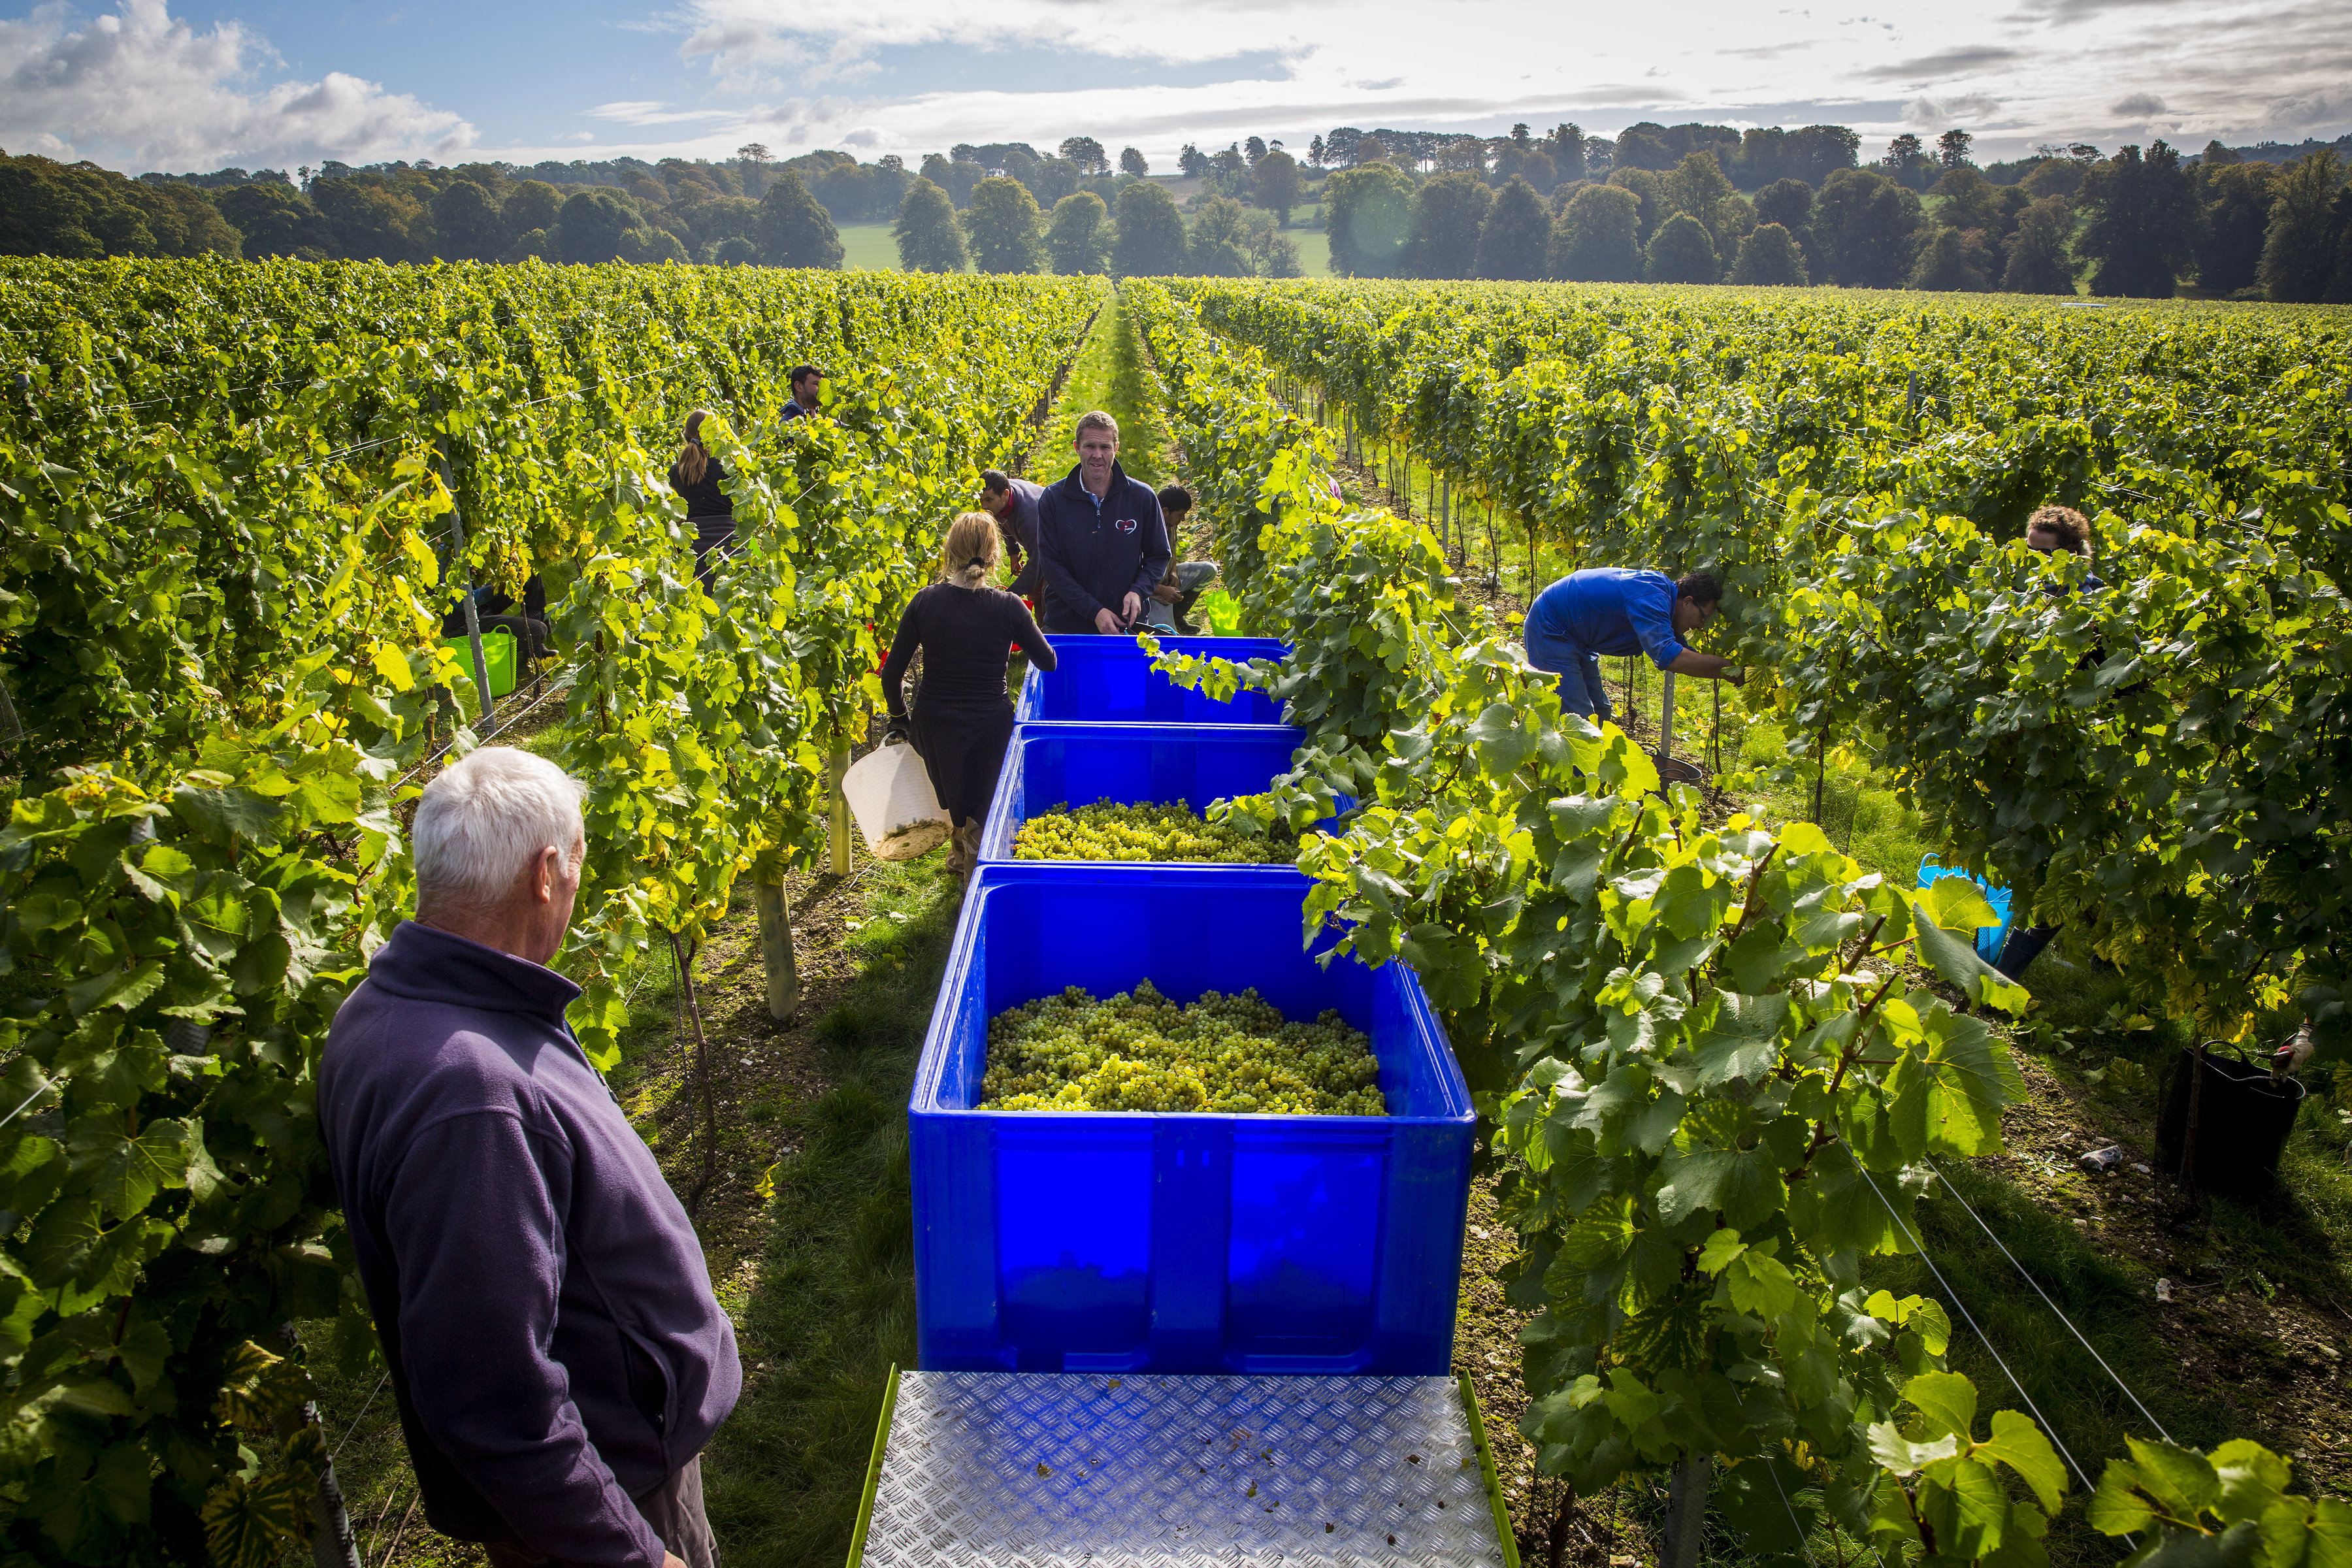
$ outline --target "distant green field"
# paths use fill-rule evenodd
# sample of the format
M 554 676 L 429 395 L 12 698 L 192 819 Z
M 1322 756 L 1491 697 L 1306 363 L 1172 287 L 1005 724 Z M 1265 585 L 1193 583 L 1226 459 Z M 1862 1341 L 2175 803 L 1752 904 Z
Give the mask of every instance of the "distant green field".
M 876 222 L 841 226 L 837 229 L 845 252 L 845 268 L 851 269 L 898 269 L 898 258 L 890 222 Z
M 898 256 L 890 222 L 877 222 L 838 226 L 838 234 L 845 251 L 845 267 L 851 269 L 898 270 Z M 1330 277 L 1328 235 L 1320 229 L 1294 228 L 1286 231 L 1297 244 L 1307 277 Z
M 1331 276 L 1328 234 L 1325 230 L 1297 228 L 1287 231 L 1297 245 L 1305 275 L 1310 278 L 1323 278 Z

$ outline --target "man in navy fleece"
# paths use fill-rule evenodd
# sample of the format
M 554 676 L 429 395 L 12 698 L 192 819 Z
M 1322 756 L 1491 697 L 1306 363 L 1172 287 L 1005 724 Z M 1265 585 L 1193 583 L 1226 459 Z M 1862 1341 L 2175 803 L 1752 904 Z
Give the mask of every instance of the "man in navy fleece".
M 693 1226 L 563 1018 L 580 988 L 548 968 L 571 920 L 584 848 L 577 784 L 547 761 L 512 748 L 485 747 L 446 770 L 425 790 L 413 827 L 419 909 L 381 948 L 333 1024 L 320 1065 L 319 1107 L 332 1173 L 384 1353 L 428 1523 L 448 1536 L 487 1543 L 493 1567 L 716 1568 L 717 1554 L 702 1504 L 698 1452 L 736 1403 L 741 1378 L 731 1326 L 716 1302 Z
M 1150 487 L 1129 478 L 1117 461 L 1119 430 L 1109 414 L 1095 410 L 1079 417 L 1074 442 L 1078 460 L 1067 475 L 1045 491 L 1038 507 L 1038 550 L 1045 592 L 1043 626 L 1047 633 L 1119 635 L 1140 620 L 1144 603 L 1165 574 L 1172 552 L 1160 502 Z
M 1562 710 L 1606 723 L 1613 717 L 1600 671 L 1599 658 L 1646 654 L 1660 669 L 1744 684 L 1744 674 L 1727 658 L 1687 648 L 1680 639 L 1709 624 L 1719 611 L 1722 589 L 1714 575 L 1699 572 L 1676 582 L 1658 572 L 1595 567 L 1576 572 L 1549 586 L 1531 605 L 1524 625 L 1524 642 L 1529 664 L 1558 675 Z

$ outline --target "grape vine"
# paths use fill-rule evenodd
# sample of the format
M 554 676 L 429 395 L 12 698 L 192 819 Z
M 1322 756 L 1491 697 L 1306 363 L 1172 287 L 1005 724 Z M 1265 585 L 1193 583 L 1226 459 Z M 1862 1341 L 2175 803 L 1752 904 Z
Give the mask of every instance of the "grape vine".
M 1458 489 L 1507 509 L 1576 558 L 1718 573 L 1731 590 L 1712 645 L 1759 672 L 1745 705 L 1785 728 L 1793 769 L 1845 746 L 1867 752 L 1962 864 L 2016 890 L 2021 918 L 2083 925 L 2149 1003 L 2240 1039 L 2291 1005 L 2314 1017 L 2332 1049 L 2352 1042 L 2352 950 L 2344 946 L 2352 705 L 2344 662 L 2352 583 L 2352 360 L 2343 322 L 2320 313 L 2155 310 L 2088 317 L 2042 304 L 1691 300 L 1602 290 L 1201 283 L 1183 286 L 1206 324 L 1253 345 L 1372 429 L 1409 442 Z M 2092 514 L 2105 592 L 2088 592 L 2017 542 L 2029 510 L 2053 500 Z
M 289 1321 L 341 1317 L 338 1351 L 371 1350 L 310 1103 L 318 1051 L 337 1005 L 414 892 L 399 817 L 476 695 L 437 634 L 454 584 L 545 575 L 559 648 L 562 715 L 534 741 L 590 784 L 582 918 L 562 963 L 589 991 L 574 1020 L 592 1056 L 614 1061 L 625 1013 L 615 982 L 634 950 L 698 939 L 740 875 L 768 876 L 817 852 L 824 765 L 877 702 L 875 632 L 924 578 L 938 532 L 981 468 L 1003 460 L 1093 310 L 1097 284 L 638 268 L 1 262 L 0 437 L 0 676 L 20 730 L 0 733 L 13 779 L 0 847 L 0 1363 L 8 1372 L 0 1464 L 0 1534 L 28 1561 L 269 1563 L 310 1531 L 311 1493 L 328 1458 Z M 665 471 L 679 421 L 697 403 L 719 410 L 712 440 L 731 478 L 739 547 L 701 584 Z M 780 422 L 786 367 L 810 357 L 835 369 L 817 417 Z
M 1991 1153 L 2020 1080 L 1981 1012 L 2021 1008 L 2026 994 L 1977 958 L 1965 934 L 1988 920 L 1977 893 L 1955 879 L 1915 893 L 1866 873 L 1809 823 L 1770 830 L 1741 815 L 1716 824 L 1618 731 L 1570 719 L 1488 610 L 1461 602 L 1428 530 L 1343 511 L 1318 478 L 1332 458 L 1326 431 L 1282 406 L 1263 358 L 1219 341 L 1163 286 L 1130 280 L 1126 294 L 1165 374 L 1172 423 L 1217 521 L 1224 566 L 1252 630 L 1292 640 L 1281 666 L 1163 657 L 1173 678 L 1302 694 L 1349 685 L 1308 721 L 1310 742 L 1261 816 L 1309 824 L 1339 791 L 1365 801 L 1339 837 L 1306 836 L 1307 934 L 1334 920 L 1367 962 L 1410 962 L 1443 1014 L 1501 1168 L 1501 1205 L 1521 1237 L 1508 1299 L 1538 1315 L 1522 1335 L 1538 1465 L 1586 1496 L 1629 1471 L 1669 1469 L 1703 1491 L 1756 1555 L 1801 1561 L 1820 1532 L 1898 1562 L 2034 1563 L 2069 1472 L 2032 1420 L 2000 1410 L 1979 1437 L 1974 1388 L 1943 1364 L 1952 1330 L 1938 1302 L 1864 1289 L 1862 1258 L 1916 1249 L 1915 1207 L 1931 1187 L 1931 1160 Z M 2091 1507 L 2094 1526 L 2185 1557 L 2278 1509 L 2271 1562 L 2335 1561 L 2352 1507 L 2287 1495 L 2287 1467 L 2247 1443 L 2206 1456 L 2150 1443 L 2111 1468 Z M 1669 1527 L 1668 1560 L 1695 1561 L 1696 1531 Z M 2222 1514 L 2223 1471 L 2260 1479 Z M 1995 1467 L 2017 1476 L 2030 1498 L 2005 1490 Z

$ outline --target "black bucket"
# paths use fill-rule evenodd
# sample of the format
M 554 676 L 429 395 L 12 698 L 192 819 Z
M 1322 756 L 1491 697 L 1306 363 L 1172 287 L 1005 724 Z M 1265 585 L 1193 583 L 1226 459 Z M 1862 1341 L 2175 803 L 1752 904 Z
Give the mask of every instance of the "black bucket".
M 1659 772 L 1662 784 L 1682 784 L 1704 786 L 1707 777 L 1706 770 L 1696 763 L 1679 757 L 1661 756 L 1654 752 L 1651 756 Z
M 2206 1191 L 2237 1194 L 2258 1193 L 2271 1185 L 2306 1090 L 2294 1077 L 2273 1080 L 2266 1066 L 2213 1054 L 2210 1047 L 2180 1051 L 2174 1062 L 2157 1129 L 2158 1167 L 2167 1174 L 2180 1177 L 2185 1155 L 2193 1152 L 2192 1185 Z M 2202 1091 L 2192 1092 L 2197 1064 L 2202 1062 Z M 2189 1128 L 2193 1098 L 2197 1123 L 2192 1151 Z

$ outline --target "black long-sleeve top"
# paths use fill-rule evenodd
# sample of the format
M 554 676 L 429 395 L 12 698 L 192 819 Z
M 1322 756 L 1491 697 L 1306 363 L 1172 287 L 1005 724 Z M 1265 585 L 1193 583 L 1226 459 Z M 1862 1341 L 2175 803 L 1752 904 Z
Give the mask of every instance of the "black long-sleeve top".
M 893 719 L 906 716 L 902 685 L 914 653 L 919 646 L 926 657 L 921 697 L 926 707 L 980 707 L 1004 701 L 1010 644 L 1017 643 L 1039 669 L 1052 671 L 1057 657 L 1021 599 L 1002 589 L 985 586 L 971 588 L 940 581 L 919 591 L 905 611 L 881 673 L 887 705 Z
M 678 464 L 673 463 L 667 479 L 673 489 L 687 501 L 688 517 L 733 517 L 732 501 L 719 487 L 729 477 L 717 457 L 711 456 L 706 458 L 702 479 L 690 483 L 686 480 Z

